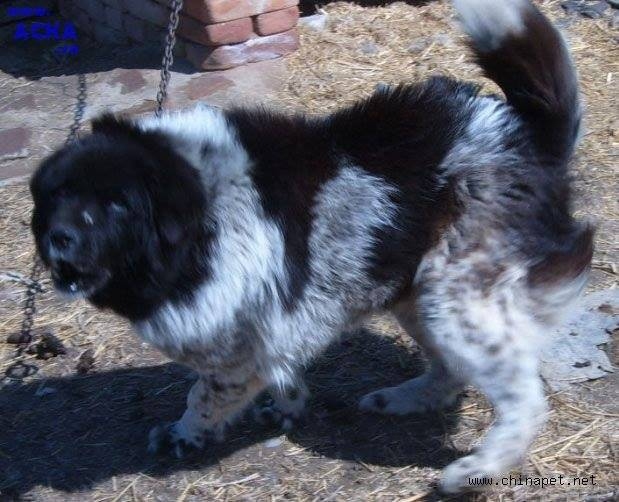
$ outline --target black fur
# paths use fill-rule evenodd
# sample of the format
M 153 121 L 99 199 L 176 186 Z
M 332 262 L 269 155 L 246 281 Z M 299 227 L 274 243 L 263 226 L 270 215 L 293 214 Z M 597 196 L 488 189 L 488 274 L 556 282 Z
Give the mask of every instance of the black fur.
M 373 264 L 369 272 L 378 282 L 398 282 L 404 292 L 409 286 L 418 262 L 423 254 L 436 240 L 438 228 L 456 215 L 451 186 L 441 186 L 437 169 L 470 118 L 471 110 L 467 103 L 478 94 L 478 87 L 445 78 L 436 77 L 417 85 L 404 85 L 380 90 L 367 99 L 324 118 L 309 119 L 303 116 L 286 117 L 264 110 L 233 110 L 227 115 L 252 160 L 252 178 L 258 188 L 265 211 L 281 227 L 285 240 L 287 269 L 290 275 L 292 287 L 283 295 L 289 308 L 300 296 L 309 277 L 308 240 L 313 214 L 314 198 L 324 183 L 336 175 L 343 159 L 389 182 L 400 190 L 393 200 L 399 209 L 397 228 L 390 228 L 377 232 Z

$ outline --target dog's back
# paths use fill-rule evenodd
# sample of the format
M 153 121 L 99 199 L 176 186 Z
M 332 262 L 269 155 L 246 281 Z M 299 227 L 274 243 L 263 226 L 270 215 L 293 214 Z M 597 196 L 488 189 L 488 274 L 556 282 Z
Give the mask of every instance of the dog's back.
M 464 0 L 455 3 L 472 38 L 474 54 L 487 75 L 500 86 L 508 100 L 493 96 L 480 96 L 478 87 L 439 76 L 422 83 L 382 88 L 370 97 L 325 119 L 290 118 L 259 110 L 237 110 L 226 114 L 253 163 L 250 175 L 267 213 L 282 229 L 289 285 L 280 292 L 288 308 L 302 300 L 306 287 L 313 285 L 335 296 L 338 277 L 346 271 L 347 299 L 359 301 L 354 310 L 391 305 L 409 292 L 421 258 L 435 246 L 448 229 L 457 229 L 461 235 L 456 246 L 467 250 L 492 240 L 497 261 L 517 261 L 532 295 L 540 299 L 537 308 L 539 318 L 549 318 L 581 290 L 592 252 L 592 230 L 571 218 L 568 164 L 580 127 L 581 114 L 576 77 L 570 58 L 560 35 L 535 7 L 525 0 L 486 1 Z M 368 303 L 369 287 L 379 290 Z

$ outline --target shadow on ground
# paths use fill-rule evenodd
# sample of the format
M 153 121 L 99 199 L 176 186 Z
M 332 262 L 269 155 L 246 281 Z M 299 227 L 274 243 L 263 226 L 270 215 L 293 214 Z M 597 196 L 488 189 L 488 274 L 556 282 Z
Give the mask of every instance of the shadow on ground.
M 147 431 L 157 422 L 176 419 L 183 411 L 186 393 L 193 378 L 187 369 L 172 363 L 155 366 L 121 369 L 82 376 L 76 375 L 7 386 L 0 391 L 0 497 L 18 497 L 39 484 L 69 492 L 85 488 L 116 475 L 142 472 L 156 478 L 180 470 L 204 468 L 233 453 L 281 433 L 259 426 L 248 419 L 233 427 L 226 442 L 183 460 L 151 457 L 145 453 Z M 361 414 L 356 408 L 357 399 L 364 393 L 379 387 L 401 381 L 421 372 L 420 355 L 366 330 L 345 336 L 328 350 L 307 373 L 307 380 L 313 394 L 307 419 L 288 435 L 292 442 L 326 457 L 387 466 L 408 465 L 442 467 L 455 457 L 456 451 L 444 445 L 444 439 L 455 424 L 438 415 L 396 418 Z

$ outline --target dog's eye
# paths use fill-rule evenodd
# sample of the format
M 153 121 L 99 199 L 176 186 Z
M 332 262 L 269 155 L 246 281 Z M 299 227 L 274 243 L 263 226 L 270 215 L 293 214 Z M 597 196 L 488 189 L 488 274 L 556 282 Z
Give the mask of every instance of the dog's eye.
M 53 197 L 57 199 L 62 198 L 67 198 L 69 194 L 69 190 L 65 187 L 62 186 L 57 188 L 52 192 Z

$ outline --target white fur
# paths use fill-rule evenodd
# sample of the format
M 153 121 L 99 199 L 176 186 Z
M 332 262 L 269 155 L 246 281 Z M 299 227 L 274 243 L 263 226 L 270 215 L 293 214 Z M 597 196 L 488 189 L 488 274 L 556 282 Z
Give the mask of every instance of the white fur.
M 447 154 L 441 164 L 441 171 L 445 174 L 445 178 L 456 177 L 462 179 L 466 176 L 474 176 L 486 178 L 490 175 L 487 168 L 499 164 L 506 167 L 510 162 L 520 162 L 521 158 L 518 154 L 512 155 L 505 148 L 504 144 L 505 138 L 517 131 L 521 124 L 517 117 L 506 103 L 493 98 L 485 97 L 475 97 L 469 104 L 472 110 L 471 121 L 467 124 L 464 134 L 461 135 Z
M 318 353 L 347 325 L 356 321 L 354 314 L 355 310 L 369 310 L 382 302 L 381 290 L 371 286 L 365 274 L 371 246 L 373 230 L 393 223 L 395 208 L 389 197 L 394 189 L 378 178 L 365 173 L 356 167 L 344 162 L 337 177 L 326 183 L 316 198 L 315 216 L 309 240 L 310 256 L 310 280 L 296 308 L 289 313 L 275 305 L 264 326 L 264 334 L 273 340 L 266 345 L 267 360 L 281 363 L 268 369 L 271 381 L 282 386 L 292 378 L 296 369 Z M 364 305 L 351 305 L 351 300 L 364 301 Z
M 206 177 L 213 178 L 230 179 L 247 171 L 250 164 L 246 152 L 239 143 L 236 132 L 229 124 L 224 114 L 220 109 L 202 104 L 198 104 L 193 108 L 169 113 L 159 117 L 150 117 L 138 122 L 143 130 L 158 130 L 168 134 L 174 141 L 178 152 L 189 162 L 200 169 Z M 205 157 L 201 150 L 203 146 L 207 146 L 208 150 Z
M 476 236 L 465 237 L 454 228 L 423 259 L 415 278 L 416 295 L 396 306 L 394 313 L 404 328 L 421 343 L 431 360 L 431 370 L 422 376 L 397 386 L 379 390 L 365 396 L 360 403 L 362 409 L 386 413 L 401 414 L 442 407 L 451 403 L 460 386 L 471 383 L 480 389 L 492 401 L 498 419 L 476 452 L 449 465 L 443 473 L 441 487 L 449 493 L 472 488 L 468 479 L 476 477 L 495 477 L 518 464 L 544 421 L 546 408 L 537 365 L 541 328 L 533 315 L 534 309 L 528 296 L 524 269 L 520 264 L 507 262 L 502 259 L 501 243 L 490 238 L 481 242 L 479 252 L 466 252 L 466 241 Z M 479 288 L 480 267 L 488 267 L 480 273 L 498 271 L 491 287 L 485 291 Z
M 237 335 L 239 319 L 244 318 L 249 330 L 255 330 L 264 342 L 250 348 L 258 372 L 266 381 L 283 389 L 294 382 L 299 368 L 324 347 L 349 323 L 354 322 L 354 310 L 366 311 L 381 303 L 390 292 L 389 287 L 372 288 L 365 274 L 374 229 L 391 223 L 395 210 L 388 195 L 394 190 L 383 181 L 344 163 L 338 176 L 326 183 L 316 198 L 316 214 L 309 239 L 310 278 L 302 296 L 293 310 L 284 309 L 280 301 L 276 284 L 287 287 L 284 260 L 283 236 L 275 224 L 264 215 L 251 182 L 242 170 L 237 171 L 236 178 L 224 182 L 217 172 L 207 183 L 217 185 L 216 197 L 212 202 L 218 230 L 211 252 L 212 275 L 189 304 L 168 303 L 149 319 L 135 324 L 136 329 L 143 338 L 176 358 L 185 346 L 201 347 L 205 350 L 223 340 L 229 340 Z M 351 296 L 364 304 L 351 309 Z M 249 333 L 247 344 L 253 344 Z
M 503 39 L 509 35 L 521 35 L 525 29 L 522 17 L 523 10 L 527 8 L 529 4 L 528 0 L 454 0 L 454 4 L 461 18 L 465 30 L 482 50 L 493 50 L 500 46 Z
M 92 225 L 94 224 L 94 220 L 92 216 L 88 211 L 84 210 L 82 213 L 82 215 L 84 222 L 88 225 Z

